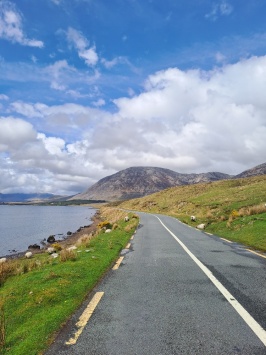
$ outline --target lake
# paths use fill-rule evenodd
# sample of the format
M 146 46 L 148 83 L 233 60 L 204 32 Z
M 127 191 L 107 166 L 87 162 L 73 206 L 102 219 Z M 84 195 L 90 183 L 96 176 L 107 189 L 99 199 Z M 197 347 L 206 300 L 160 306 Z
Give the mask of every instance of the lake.
M 96 214 L 96 209 L 82 206 L 42 206 L 20 205 L 0 205 L 0 257 L 6 255 L 10 255 L 16 252 L 22 252 L 26 250 L 30 244 L 39 244 L 43 239 L 47 239 L 51 235 L 55 235 L 57 239 L 61 239 L 66 235 L 68 231 L 74 232 L 80 227 L 86 225 L 90 225 L 92 222 L 91 218 Z

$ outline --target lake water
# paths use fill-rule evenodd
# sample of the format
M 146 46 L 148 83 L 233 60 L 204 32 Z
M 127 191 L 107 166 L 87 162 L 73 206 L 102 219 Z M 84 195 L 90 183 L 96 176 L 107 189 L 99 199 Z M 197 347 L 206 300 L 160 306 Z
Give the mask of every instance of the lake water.
M 91 219 L 96 212 L 93 208 L 81 206 L 47 206 L 5 205 L 0 205 L 0 257 L 6 255 L 14 254 L 14 252 L 22 252 L 26 250 L 30 244 L 39 244 L 44 238 L 48 239 L 49 235 L 55 235 L 57 239 L 61 239 L 66 235 L 68 231 L 75 232 L 79 227 L 93 223 Z

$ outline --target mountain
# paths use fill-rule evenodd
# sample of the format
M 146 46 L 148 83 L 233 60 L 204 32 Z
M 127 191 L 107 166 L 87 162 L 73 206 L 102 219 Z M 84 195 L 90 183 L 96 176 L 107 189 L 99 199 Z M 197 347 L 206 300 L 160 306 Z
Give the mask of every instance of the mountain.
M 245 171 L 239 174 L 234 176 L 234 178 L 244 178 L 254 176 L 262 175 L 266 174 L 266 163 L 259 165 Z
M 121 171 L 102 179 L 82 193 L 74 196 L 70 200 L 80 199 L 113 201 L 130 199 L 140 197 L 151 194 L 155 192 L 175 186 L 192 184 L 202 182 L 208 182 L 231 178 L 231 175 L 216 172 L 212 172 L 199 174 L 183 174 L 167 169 L 155 167 L 131 167 Z
M 31 193 L 27 194 L 23 193 L 18 193 L 4 194 L 0 193 L 0 203 L 4 203 L 17 202 L 24 203 L 41 201 L 46 200 L 50 200 L 60 197 L 55 195 L 46 193 Z

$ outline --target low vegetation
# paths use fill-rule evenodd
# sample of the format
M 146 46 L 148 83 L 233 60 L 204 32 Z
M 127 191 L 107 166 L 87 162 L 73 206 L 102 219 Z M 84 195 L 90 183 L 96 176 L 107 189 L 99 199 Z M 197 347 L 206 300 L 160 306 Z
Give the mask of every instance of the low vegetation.
M 84 300 L 92 289 L 117 258 L 120 252 L 125 246 L 137 227 L 138 221 L 133 214 L 129 214 L 129 221 L 125 222 L 126 213 L 105 207 L 101 209 L 103 221 L 107 221 L 112 228 L 111 233 L 105 233 L 105 227 L 99 226 L 96 233 L 82 236 L 75 246 L 66 249 L 56 248 L 58 257 L 54 258 L 55 254 L 46 253 L 36 254 L 29 260 L 25 259 L 9 260 L 0 264 L 0 354 L 14 354 L 41 354 L 53 339 L 54 335 Z
M 225 237 L 231 240 L 245 244 L 255 249 L 266 251 L 266 175 L 248 178 L 218 181 L 216 182 L 181 186 L 168 189 L 142 198 L 131 200 L 121 203 L 119 207 L 148 212 L 165 214 L 170 215 L 179 219 L 183 222 L 195 226 L 201 223 L 205 223 L 207 231 L 219 236 Z M 196 222 L 191 221 L 191 215 L 196 216 Z

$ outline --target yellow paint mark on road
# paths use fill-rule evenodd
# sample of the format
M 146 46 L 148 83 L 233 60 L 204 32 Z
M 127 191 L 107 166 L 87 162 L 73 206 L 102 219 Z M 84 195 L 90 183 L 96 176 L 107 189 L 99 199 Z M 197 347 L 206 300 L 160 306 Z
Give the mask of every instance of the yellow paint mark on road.
M 219 238 L 229 243 L 233 243 L 232 242 L 224 238 Z
M 111 269 L 113 270 L 117 270 L 119 267 L 124 258 L 125 257 L 120 257 L 117 261 L 113 268 Z
M 97 292 L 92 299 L 80 317 L 78 323 L 77 321 L 76 325 L 78 328 L 78 329 L 75 334 L 74 337 L 70 338 L 68 342 L 64 343 L 67 345 L 72 345 L 76 344 L 77 341 L 82 332 L 89 320 L 94 311 L 101 299 L 104 294 L 104 292 Z
M 248 251 L 261 257 L 266 259 L 266 256 L 252 250 L 248 249 L 247 248 Z

